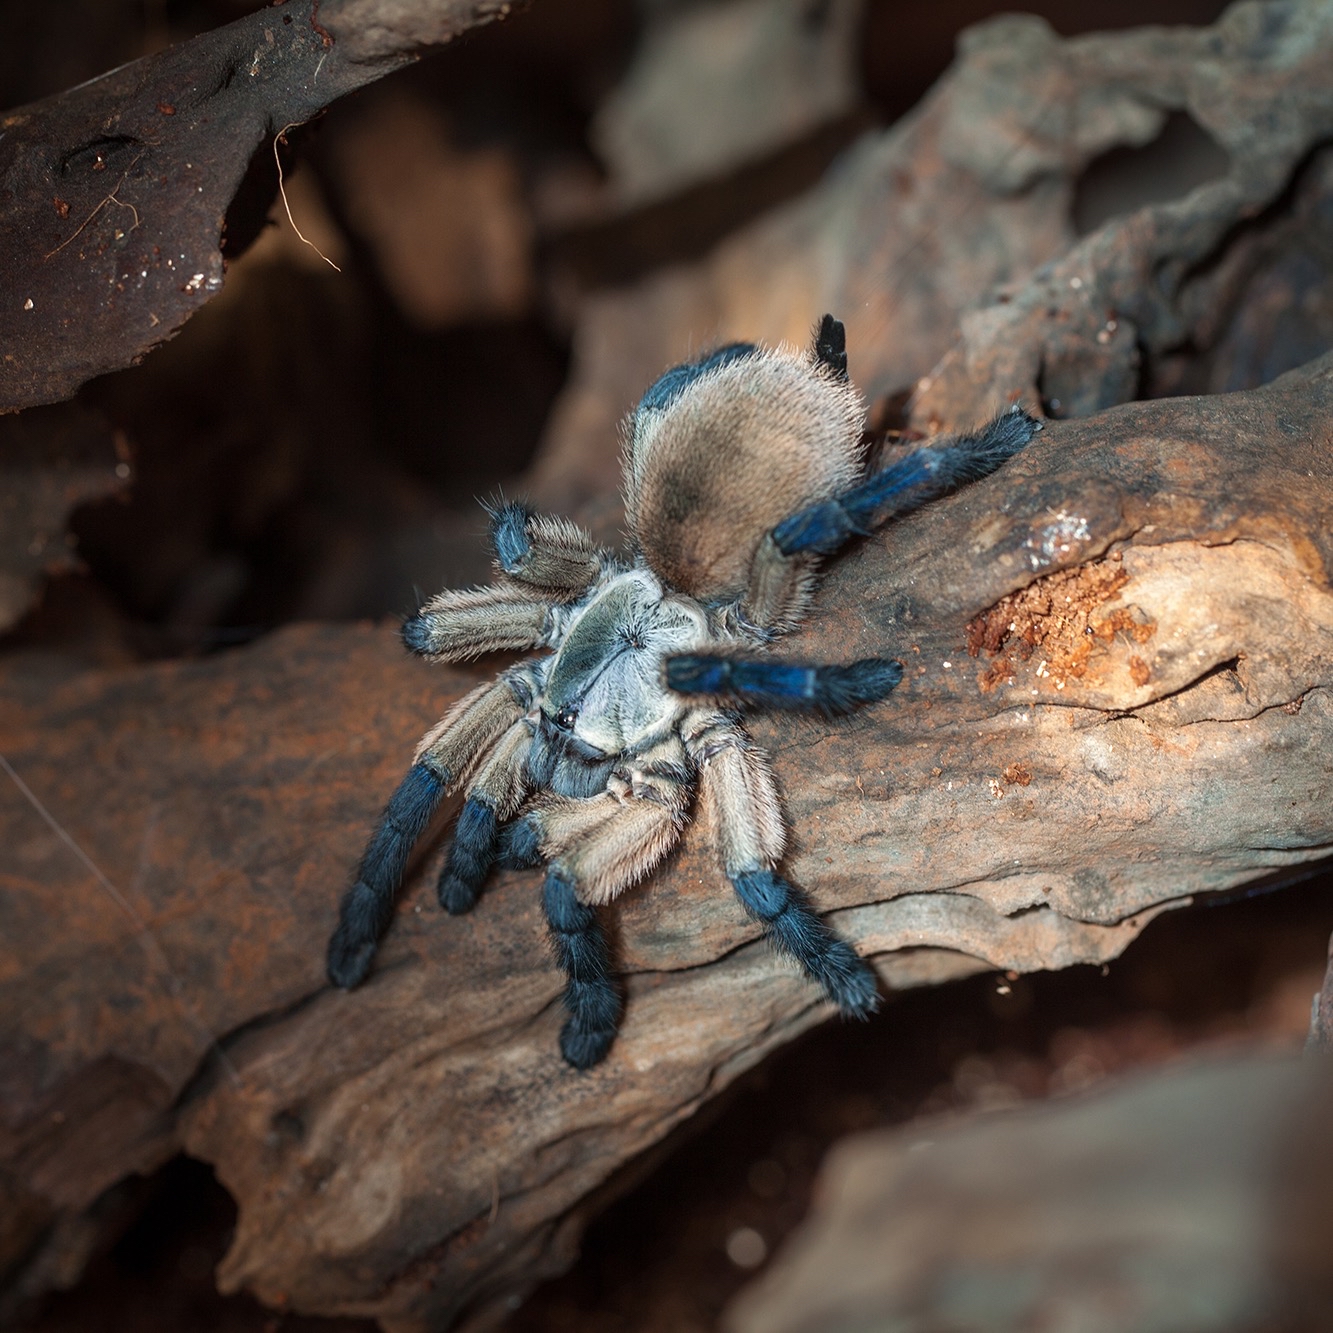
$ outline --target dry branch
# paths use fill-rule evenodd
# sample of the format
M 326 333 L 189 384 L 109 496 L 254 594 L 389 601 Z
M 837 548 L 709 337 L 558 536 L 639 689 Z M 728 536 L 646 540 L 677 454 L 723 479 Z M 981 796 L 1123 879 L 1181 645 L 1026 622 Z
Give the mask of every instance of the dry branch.
M 284 0 L 228 25 L 45 100 L 0 115 L 0 412 L 63 400 L 94 376 L 131 365 L 170 336 L 223 285 L 223 220 L 257 149 L 283 127 L 306 123 L 336 99 L 404 65 L 424 50 L 510 11 L 510 0 Z

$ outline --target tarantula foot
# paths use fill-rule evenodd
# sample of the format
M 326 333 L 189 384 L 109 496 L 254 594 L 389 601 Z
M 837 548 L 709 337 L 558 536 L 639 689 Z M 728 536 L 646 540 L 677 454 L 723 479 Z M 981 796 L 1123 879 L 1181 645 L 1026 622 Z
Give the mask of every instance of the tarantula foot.
M 492 542 L 500 567 L 507 573 L 512 575 L 520 572 L 531 553 L 532 546 L 527 529 L 531 514 L 525 506 L 510 502 L 491 509 L 491 532 Z
M 621 1009 L 620 997 L 609 982 L 592 984 L 573 982 L 566 994 L 566 1004 L 572 1011 L 560 1034 L 560 1048 L 565 1061 L 577 1069 L 589 1069 L 604 1059 L 618 1031 Z
M 405 619 L 400 631 L 402 640 L 407 649 L 416 654 L 427 654 L 432 651 L 429 627 L 425 616 L 419 612 Z
M 1019 403 L 1013 403 L 1007 412 L 1001 414 L 983 433 L 998 458 L 1010 457 L 1026 446 L 1044 427 L 1044 422 L 1028 413 Z
M 479 889 L 477 885 L 467 883 L 457 876 L 450 873 L 447 866 L 438 883 L 438 899 L 445 911 L 452 915 L 465 914 L 474 907 L 479 897 Z
M 877 977 L 873 969 L 847 945 L 841 941 L 835 941 L 829 951 L 826 975 L 821 979 L 825 991 L 844 1017 L 865 1020 L 879 1009 L 881 1002 Z
M 336 987 L 346 990 L 354 988 L 364 980 L 369 971 L 376 949 L 376 941 L 353 940 L 346 937 L 340 927 L 331 938 L 328 949 L 326 970 L 329 981 Z
M 438 882 L 437 893 L 441 906 L 452 915 L 467 912 L 475 905 L 483 884 L 494 862 L 498 838 L 498 825 L 494 808 L 486 801 L 475 796 L 468 798 L 463 807 Z
M 508 824 L 501 830 L 496 855 L 496 865 L 506 869 L 527 869 L 540 865 L 542 861 L 540 846 L 540 831 L 534 821 L 526 817 Z
M 590 1030 L 582 1026 L 577 1019 L 571 1018 L 563 1026 L 560 1036 L 560 1048 L 562 1056 L 569 1065 L 578 1070 L 587 1070 L 604 1060 L 616 1034 L 616 1028 Z

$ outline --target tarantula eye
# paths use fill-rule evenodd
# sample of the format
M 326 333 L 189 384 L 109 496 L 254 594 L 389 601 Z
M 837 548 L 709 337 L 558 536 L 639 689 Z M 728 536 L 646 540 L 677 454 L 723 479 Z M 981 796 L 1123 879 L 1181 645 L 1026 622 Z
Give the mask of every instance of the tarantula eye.
M 577 710 L 571 706 L 567 706 L 559 711 L 555 716 L 554 720 L 557 725 L 565 729 L 572 729 L 578 718 Z

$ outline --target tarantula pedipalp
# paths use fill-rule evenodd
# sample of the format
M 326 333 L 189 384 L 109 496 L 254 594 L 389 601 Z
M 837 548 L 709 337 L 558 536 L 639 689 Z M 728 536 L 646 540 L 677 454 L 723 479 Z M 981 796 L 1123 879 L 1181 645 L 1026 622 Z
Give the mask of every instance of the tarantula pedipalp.
M 875 974 L 814 912 L 803 894 L 778 874 L 786 832 L 770 767 L 738 720 L 745 707 L 818 709 L 831 716 L 886 697 L 903 676 L 900 662 L 875 657 L 840 666 L 776 660 L 762 652 L 773 638 L 798 624 L 810 601 L 819 560 L 890 519 L 966 481 L 986 476 L 1028 443 L 1041 424 L 1015 406 L 975 434 L 924 445 L 880 472 L 863 476 L 861 399 L 848 381 L 843 325 L 825 315 L 809 355 L 736 343 L 668 371 L 649 388 L 627 424 L 624 462 L 632 557 L 621 562 L 575 525 L 506 503 L 491 514 L 498 582 L 486 588 L 440 593 L 404 624 L 407 648 L 431 660 L 458 661 L 496 650 L 552 650 L 548 656 L 525 659 L 461 699 L 425 737 L 371 840 L 328 947 L 328 974 L 335 986 L 352 987 L 365 979 L 413 847 L 448 790 L 465 785 L 466 795 L 439 882 L 439 901 L 452 914 L 471 909 L 491 868 L 547 865 L 542 898 L 557 961 L 567 977 L 561 1052 L 570 1065 L 585 1069 L 605 1058 L 622 1010 L 596 909 L 651 871 L 678 839 L 697 789 L 709 814 L 722 868 L 744 906 L 846 1016 L 865 1017 L 879 1005 Z

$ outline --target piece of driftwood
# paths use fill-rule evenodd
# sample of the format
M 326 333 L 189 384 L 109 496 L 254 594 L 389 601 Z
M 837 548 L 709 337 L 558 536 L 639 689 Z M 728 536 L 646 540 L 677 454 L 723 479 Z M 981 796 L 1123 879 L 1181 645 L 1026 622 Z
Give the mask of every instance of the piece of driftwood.
M 535 874 L 502 876 L 468 918 L 444 918 L 429 888 L 442 851 L 433 841 L 413 874 L 369 985 L 350 995 L 329 991 L 322 976 L 323 945 L 365 832 L 425 725 L 482 674 L 406 661 L 388 628 L 293 628 L 227 656 L 106 673 L 57 673 L 49 659 L 14 656 L 0 684 L 0 845 L 5 846 L 0 1004 L 4 1188 L 28 1251 L 62 1217 L 76 1217 L 116 1180 L 183 1149 L 213 1164 L 241 1211 L 220 1281 L 282 1308 L 377 1315 L 389 1329 L 427 1329 L 464 1315 L 483 1321 L 570 1260 L 601 1185 L 773 1047 L 825 1015 L 814 991 L 760 942 L 713 865 L 706 828 L 694 827 L 669 865 L 620 903 L 613 940 L 628 986 L 627 1023 L 606 1064 L 577 1075 L 557 1056 L 560 976 L 545 954 Z M 890 990 L 991 968 L 1023 971 L 1113 958 L 1160 910 L 1328 852 L 1333 833 L 1326 797 L 1333 725 L 1333 549 L 1324 516 L 1332 499 L 1333 356 L 1252 393 L 1146 402 L 1047 428 L 1034 447 L 999 474 L 863 543 L 827 581 L 810 624 L 789 648 L 824 658 L 896 654 L 908 670 L 893 698 L 847 722 L 756 720 L 753 734 L 773 755 L 795 832 L 787 869 L 876 964 Z
M 730 1333 L 837 1333 L 890 1328 L 901 1333 L 1023 1333 L 1036 1328 L 1076 1328 L 1092 1333 L 1160 1333 L 1187 1328 L 1196 1333 L 1235 1333 L 1252 1329 L 1313 1330 L 1325 1326 L 1333 1300 L 1333 1159 L 1325 1131 L 1333 1105 L 1333 1066 L 1268 1056 L 1161 1070 L 1091 1096 L 1030 1109 L 853 1138 L 838 1146 L 822 1171 L 813 1214 L 766 1274 L 733 1303 L 724 1322 Z
M 283 0 L 237 21 L 48 99 L 0 114 L 0 412 L 61 401 L 94 376 L 130 365 L 170 336 L 223 285 L 223 222 L 258 149 L 272 157 L 275 136 L 309 120 L 332 101 L 404 65 L 423 51 L 510 11 L 508 0 Z

